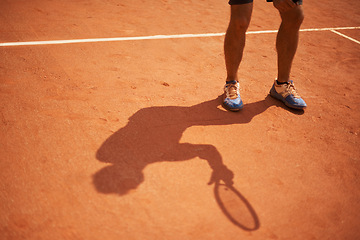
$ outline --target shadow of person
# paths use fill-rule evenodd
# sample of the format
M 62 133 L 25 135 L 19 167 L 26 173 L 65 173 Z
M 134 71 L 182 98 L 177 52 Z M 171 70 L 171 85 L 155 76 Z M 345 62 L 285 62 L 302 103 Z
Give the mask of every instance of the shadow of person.
M 291 110 L 272 98 L 268 95 L 264 100 L 244 105 L 245 109 L 237 113 L 226 111 L 220 108 L 221 97 L 189 107 L 171 106 L 148 107 L 138 111 L 130 117 L 127 125 L 112 135 L 101 145 L 95 156 L 99 161 L 112 164 L 101 169 L 93 175 L 93 184 L 98 192 L 106 194 L 114 193 L 124 195 L 137 188 L 144 180 L 143 170 L 149 164 L 166 161 L 171 162 L 188 160 L 198 157 L 207 161 L 212 171 L 209 184 L 214 184 L 214 196 L 221 210 L 232 223 L 244 230 L 253 231 L 259 228 L 259 220 L 254 210 L 250 204 L 233 185 L 234 173 L 224 165 L 222 158 L 216 147 L 206 144 L 179 143 L 182 135 L 186 129 L 192 126 L 202 126 L 240 124 L 247 124 L 256 116 L 260 114 L 273 105 L 289 110 L 296 115 L 304 112 Z M 241 215 L 233 213 L 240 210 Z M 233 208 L 234 201 L 239 203 Z
M 225 111 L 218 108 L 221 102 L 220 97 L 189 107 L 171 106 L 149 107 L 140 110 L 130 117 L 127 125 L 119 130 L 108 138 L 101 146 L 96 153 L 96 157 L 99 161 L 112 164 L 103 168 L 93 175 L 93 183 L 98 192 L 107 194 L 114 193 L 121 195 L 127 194 L 130 190 L 135 189 L 144 181 L 143 169 L 148 165 L 157 162 L 168 161 L 172 162 L 188 160 L 198 157 L 207 161 L 213 171 L 209 183 L 210 185 L 220 179 L 228 185 L 232 184 L 233 173 L 223 164 L 222 158 L 216 147 L 208 144 L 201 144 L 181 143 L 179 142 L 185 130 L 192 126 L 200 126 L 242 124 L 250 122 L 253 117 L 263 112 L 274 103 L 267 98 L 261 101 L 244 105 L 246 110 L 236 113 Z

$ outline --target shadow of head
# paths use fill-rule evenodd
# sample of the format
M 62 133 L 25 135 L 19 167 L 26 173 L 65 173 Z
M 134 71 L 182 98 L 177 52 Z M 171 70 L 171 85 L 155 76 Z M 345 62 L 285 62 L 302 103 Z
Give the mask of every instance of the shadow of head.
M 141 169 L 135 170 L 135 168 L 118 165 L 112 165 L 104 168 L 99 171 L 93 175 L 93 182 L 96 187 L 97 191 L 104 194 L 108 194 L 115 193 L 121 195 L 127 194 L 130 191 L 137 188 L 144 180 L 144 176 Z

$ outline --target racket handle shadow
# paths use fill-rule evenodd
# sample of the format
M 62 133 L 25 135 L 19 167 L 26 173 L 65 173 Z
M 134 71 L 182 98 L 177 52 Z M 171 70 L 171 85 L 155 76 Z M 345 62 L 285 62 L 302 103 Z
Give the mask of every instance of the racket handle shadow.
M 216 181 L 215 184 L 214 191 L 214 195 L 217 203 L 224 214 L 233 224 L 242 229 L 246 231 L 254 231 L 258 229 L 259 229 L 260 225 L 259 219 L 254 209 L 246 198 L 232 185 L 221 183 L 219 182 L 221 181 Z M 231 209 L 227 209 L 227 208 L 224 202 L 221 198 L 221 195 L 219 189 L 220 187 L 225 188 L 232 192 L 237 198 L 241 200 L 242 203 L 245 207 L 248 212 L 247 215 L 252 216 L 248 218 L 252 221 L 242 222 L 236 219 L 236 216 L 232 216 L 235 214 L 231 214 Z

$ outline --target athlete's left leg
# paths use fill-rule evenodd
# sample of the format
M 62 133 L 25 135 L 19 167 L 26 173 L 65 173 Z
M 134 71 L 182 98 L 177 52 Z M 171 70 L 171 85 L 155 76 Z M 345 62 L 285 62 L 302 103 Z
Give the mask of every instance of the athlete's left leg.
M 283 102 L 289 107 L 297 109 L 305 109 L 307 105 L 297 92 L 293 82 L 290 79 L 290 74 L 293 61 L 298 45 L 300 27 L 303 21 L 304 17 L 302 6 L 298 3 L 293 2 L 301 2 L 301 0 L 298 1 L 294 0 L 274 0 L 274 6 L 279 10 L 282 21 L 277 37 L 276 46 L 278 57 L 278 76 L 270 91 L 270 95 L 277 99 L 281 100 Z
M 278 57 L 278 76 L 277 78 L 279 82 L 287 82 L 289 81 L 292 64 L 298 46 L 299 36 L 299 30 L 304 18 L 303 10 L 301 4 L 296 6 L 284 12 L 280 12 L 281 17 L 282 21 L 277 35 L 276 46 Z

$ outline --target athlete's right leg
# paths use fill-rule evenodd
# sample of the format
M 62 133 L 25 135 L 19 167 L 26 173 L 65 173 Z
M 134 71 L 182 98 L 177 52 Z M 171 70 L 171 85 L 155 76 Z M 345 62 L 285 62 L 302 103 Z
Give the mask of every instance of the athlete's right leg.
M 238 71 L 240 63 L 242 59 L 246 36 L 245 34 L 250 23 L 253 6 L 252 0 L 230 0 L 229 4 L 231 5 L 231 15 L 229 25 L 225 36 L 224 47 L 225 61 L 227 74 L 226 83 L 224 90 L 225 94 L 223 103 L 226 108 L 233 111 L 237 111 L 241 109 L 243 105 L 239 92 L 238 75 Z
M 245 44 L 246 32 L 250 22 L 253 7 L 253 3 L 247 3 L 243 4 L 231 5 L 231 16 L 228 28 L 225 36 L 224 47 L 225 59 L 227 74 L 227 81 L 238 80 L 237 73 L 242 57 Z

